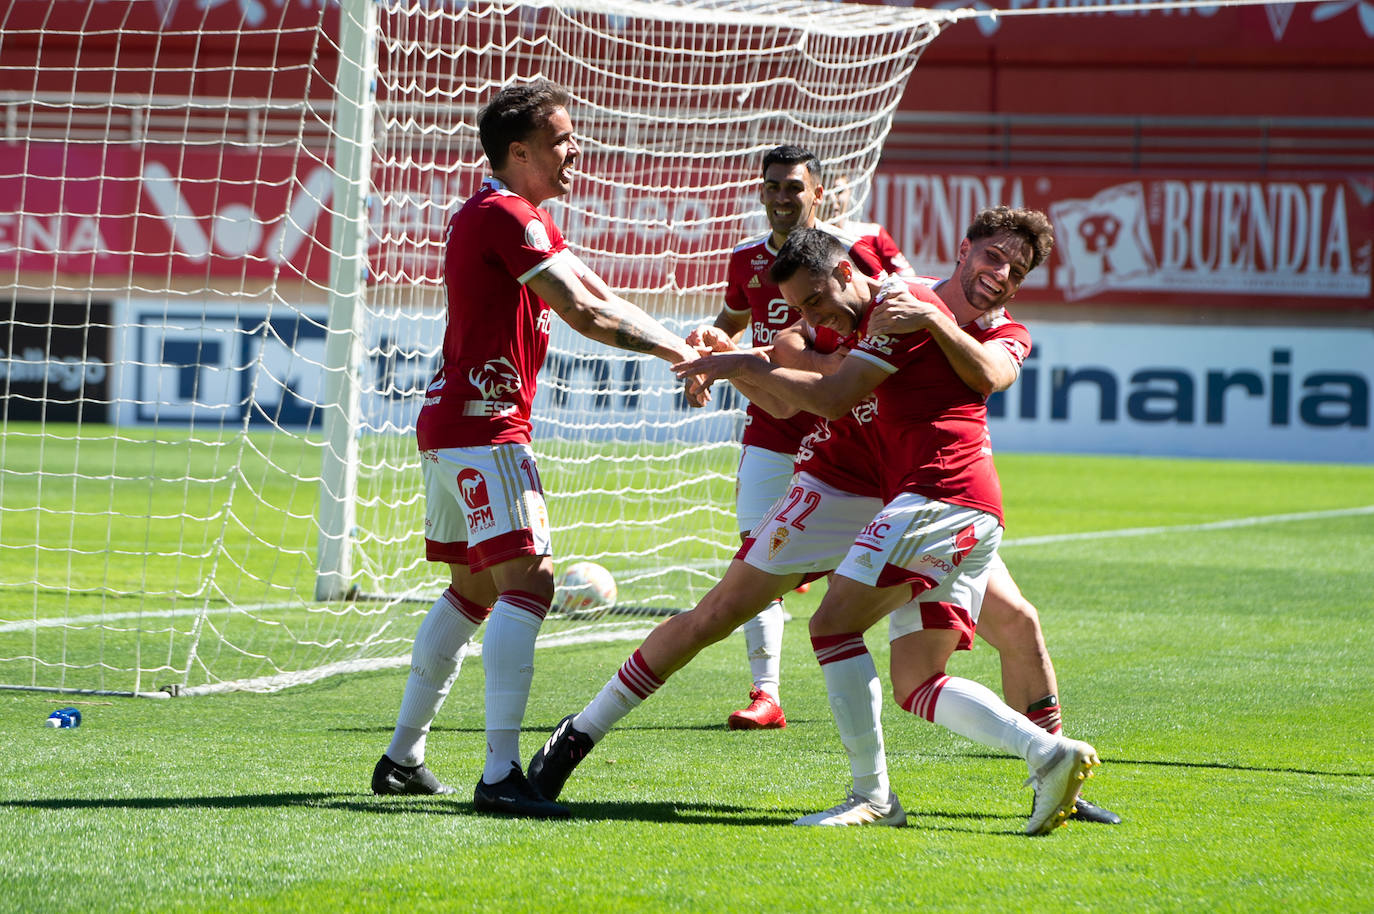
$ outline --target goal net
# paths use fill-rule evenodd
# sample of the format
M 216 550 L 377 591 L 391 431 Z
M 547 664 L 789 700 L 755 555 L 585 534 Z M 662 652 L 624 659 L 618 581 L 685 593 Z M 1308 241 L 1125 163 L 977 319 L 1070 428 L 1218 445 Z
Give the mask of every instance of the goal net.
M 783 141 L 811 147 L 832 175 L 847 175 L 860 209 L 895 107 L 921 51 L 946 20 L 922 10 L 793 0 L 583 0 L 524 3 L 380 0 L 12 0 L 0 27 L 0 605 L 0 686 L 135 692 L 271 689 L 351 669 L 405 664 L 417 623 L 446 583 L 446 568 L 423 561 L 423 496 L 412 427 L 444 333 L 442 254 L 446 220 L 485 174 L 473 118 L 499 86 L 543 75 L 568 87 L 583 156 L 571 195 L 549 205 L 576 252 L 621 292 L 678 330 L 711 320 L 719 308 L 728 251 L 764 226 L 757 197 L 761 153 Z M 717 580 L 737 545 L 732 490 L 742 403 L 721 387 L 708 409 L 686 409 L 663 362 L 590 345 L 556 320 L 536 406 L 536 447 L 548 496 L 558 568 L 585 558 L 607 566 L 619 584 L 619 605 L 597 620 L 549 617 L 545 640 L 640 635 L 652 617 L 689 607 Z

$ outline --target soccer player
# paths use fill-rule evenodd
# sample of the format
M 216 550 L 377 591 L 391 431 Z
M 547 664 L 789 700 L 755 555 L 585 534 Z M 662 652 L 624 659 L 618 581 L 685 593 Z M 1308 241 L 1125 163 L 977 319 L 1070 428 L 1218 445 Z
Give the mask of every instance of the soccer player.
M 721 582 L 693 610 L 664 622 L 640 647 L 581 713 L 565 718 L 530 764 L 530 779 L 555 798 L 575 766 L 610 729 L 704 647 L 725 637 L 742 621 L 771 598 L 836 567 L 859 531 L 882 506 L 876 462 L 861 430 L 875 417 L 871 401 L 863 402 L 840 420 L 820 420 L 797 452 L 796 475 L 785 499 L 777 503 L 743 546 Z M 841 337 L 866 323 L 874 312 L 867 300 L 857 299 L 842 302 L 814 301 L 806 309 L 805 321 L 777 336 L 770 358 L 777 363 L 797 365 L 798 330 L 808 331 L 813 339 L 809 366 L 819 371 L 835 370 L 843 356 L 823 356 L 836 350 Z M 1034 684 L 1040 670 L 1036 651 L 1049 663 L 1032 606 L 1029 633 L 1007 626 L 1008 634 L 1024 639 L 1028 645 L 1003 653 L 1003 669 L 1030 661 L 1032 667 L 1008 674 L 1006 679 Z M 963 328 L 984 344 L 1000 348 L 1000 338 L 1021 327 L 1006 320 L 983 324 L 978 321 Z M 886 800 L 886 770 L 876 718 L 869 737 L 874 748 L 865 777 L 881 780 Z M 744 393 L 769 408 L 785 414 L 797 406 L 736 380 Z M 920 296 L 938 302 L 920 282 L 906 284 L 916 296 L 889 298 L 883 309 L 905 300 L 920 309 Z M 877 295 L 879 283 L 862 278 L 870 295 Z M 1015 372 L 995 379 L 1004 388 L 1014 380 Z M 732 348 L 717 334 L 714 349 Z M 888 813 L 885 822 L 900 825 L 899 816 Z M 970 380 L 979 385 L 987 384 L 979 373 Z M 1023 356 L 1029 345 L 1007 353 Z M 905 314 L 893 319 L 899 323 L 912 319 Z M 875 691 L 873 714 L 878 711 Z
M 1035 794 L 1026 834 L 1047 834 L 1073 812 L 1083 778 L 1100 762 L 1092 746 L 1040 728 L 978 683 L 945 674 L 952 652 L 969 647 L 1002 532 L 1001 493 L 988 439 L 985 396 L 997 383 L 979 390 L 974 378 L 1013 375 L 1029 347 L 1029 335 L 1001 309 L 1029 272 L 1048 255 L 1053 235 L 1043 213 L 999 207 L 979 214 L 961 243 L 956 277 L 936 287 L 941 302 L 924 308 L 923 332 L 894 337 L 871 327 L 832 375 L 801 372 L 732 353 L 716 354 L 674 370 L 710 381 L 739 378 L 771 395 L 833 420 L 876 395 L 875 447 L 884 455 L 883 488 L 887 502 L 855 539 L 810 624 L 813 647 L 825 675 L 830 701 L 858 788 L 839 806 L 799 820 L 797 824 L 897 824 L 906 818 L 885 779 L 862 769 L 882 748 L 871 745 L 878 712 L 878 679 L 861 635 L 876 622 L 889 615 L 891 687 L 901 707 L 978 742 L 1025 759 Z M 788 301 L 804 308 L 820 303 L 850 305 L 870 296 L 839 245 L 820 233 L 793 233 L 772 272 Z M 1005 328 L 996 346 L 984 346 L 960 328 L 972 321 L 988 329 Z
M 849 218 L 845 215 L 851 204 L 852 190 L 848 175 L 838 175 L 827 190 L 823 200 L 822 220 L 836 227 L 842 233 L 849 236 L 871 238 L 873 247 L 880 255 L 890 261 L 894 267 L 889 272 L 904 276 L 915 276 L 914 271 L 890 233 L 882 225 Z
M 713 325 L 735 341 L 750 327 L 754 347 L 770 346 L 780 331 L 796 323 L 800 315 L 784 299 L 767 274 L 779 249 L 794 229 L 817 227 L 836 235 L 848 248 L 852 261 L 868 275 L 914 274 L 894 244 L 881 245 L 877 233 L 847 233 L 816 219 L 825 199 L 818 158 L 810 151 L 792 144 L 772 148 L 763 158 L 760 198 L 770 230 L 735 246 L 729 261 L 724 305 Z M 798 412 L 781 419 L 750 401 L 737 473 L 736 500 L 737 520 L 743 539 L 785 491 L 792 477 L 794 460 L 800 440 L 812 430 L 816 416 Z M 780 704 L 780 658 L 785 613 L 780 598 L 742 625 L 752 680 L 749 705 L 730 714 L 726 722 L 731 729 L 785 728 L 786 720 Z
M 533 675 L 534 642 L 554 593 L 550 524 L 531 442 L 531 409 L 554 312 L 584 336 L 624 350 L 650 353 L 671 362 L 697 357 L 694 349 L 631 303 L 619 297 L 569 250 L 555 222 L 539 204 L 568 192 L 579 150 L 568 111 L 569 93 L 555 84 L 541 80 L 500 90 L 478 114 L 479 135 L 492 174 L 449 222 L 445 255 L 447 318 L 442 363 L 429 389 L 416 425 L 426 489 L 426 551 L 428 560 L 448 564 L 452 583 L 438 598 L 417 631 L 409 674 L 392 741 L 373 771 L 374 793 L 443 794 L 454 792 L 424 766 L 426 735 L 456 676 L 464 648 L 480 623 L 489 619 L 484 644 L 486 731 L 486 761 L 473 795 L 479 812 L 526 817 L 566 817 L 567 809 L 541 796 L 524 778 L 518 742 Z M 708 394 L 700 385 L 688 385 L 688 399 L 700 406 Z

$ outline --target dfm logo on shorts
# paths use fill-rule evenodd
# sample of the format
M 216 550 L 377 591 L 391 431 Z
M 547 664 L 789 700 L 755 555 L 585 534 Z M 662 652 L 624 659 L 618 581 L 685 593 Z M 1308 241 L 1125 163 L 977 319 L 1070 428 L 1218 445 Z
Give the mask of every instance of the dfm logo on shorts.
M 480 472 L 472 468 L 467 468 L 458 474 L 457 481 L 461 496 L 468 509 L 467 522 L 469 529 L 474 531 L 488 528 L 494 525 L 494 515 L 490 504 L 486 481 Z

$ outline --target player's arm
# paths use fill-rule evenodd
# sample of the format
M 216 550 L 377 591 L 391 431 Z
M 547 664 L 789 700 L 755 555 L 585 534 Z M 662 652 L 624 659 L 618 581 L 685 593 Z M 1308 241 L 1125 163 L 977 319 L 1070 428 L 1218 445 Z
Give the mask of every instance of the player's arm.
M 801 410 L 832 419 L 839 418 L 870 395 L 889 375 L 889 371 L 872 361 L 852 354 L 846 356 L 836 371 L 829 375 L 781 366 L 746 353 L 720 353 L 673 365 L 673 371 L 681 377 L 697 376 L 707 385 L 722 379 L 741 379 L 777 398 L 790 401 Z
M 696 357 L 696 353 L 682 338 L 671 332 L 637 306 L 614 293 L 596 274 L 572 259 L 553 261 L 549 266 L 527 280 L 527 286 L 554 310 L 576 331 L 586 337 L 623 350 L 650 354 L 673 363 Z
M 894 335 L 926 330 L 939 347 L 963 382 L 984 397 L 1010 387 L 1019 376 L 1019 366 L 1002 342 L 996 341 L 980 342 L 963 330 L 943 308 L 906 292 L 890 295 L 874 306 L 868 327 L 869 333 Z

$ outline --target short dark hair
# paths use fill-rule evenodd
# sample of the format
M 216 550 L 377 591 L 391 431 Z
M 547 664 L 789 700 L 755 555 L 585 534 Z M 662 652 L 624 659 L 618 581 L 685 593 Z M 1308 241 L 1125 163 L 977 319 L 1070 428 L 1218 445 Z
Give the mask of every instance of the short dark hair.
M 545 79 L 504 87 L 479 110 L 477 120 L 480 140 L 490 166 L 495 171 L 505 166 L 511 143 L 524 140 L 544 125 L 557 107 L 567 108 L 570 100 L 569 92 L 557 84 Z
M 776 285 L 791 279 L 799 270 L 805 270 L 813 276 L 823 276 L 829 274 L 839 262 L 848 258 L 848 250 L 842 242 L 830 233 L 816 228 L 796 228 L 789 234 L 769 271 L 769 278 Z
M 981 210 L 976 216 L 966 232 L 966 236 L 971 242 L 1009 231 L 1020 236 L 1031 246 L 1032 258 L 1029 269 L 1033 269 L 1047 259 L 1054 245 L 1053 227 L 1048 217 L 1041 211 L 1021 208 L 1016 210 L 1005 205 Z
M 790 165 L 804 164 L 807 171 L 813 179 L 819 181 L 821 176 L 821 164 L 819 158 L 808 149 L 794 145 L 785 144 L 776 147 L 768 151 L 763 158 L 761 174 L 765 174 L 770 165 L 777 164 Z

